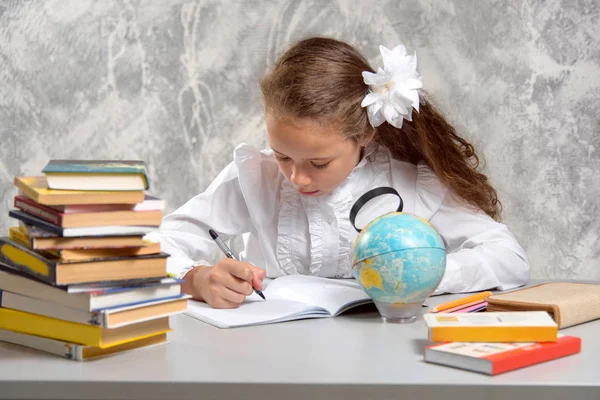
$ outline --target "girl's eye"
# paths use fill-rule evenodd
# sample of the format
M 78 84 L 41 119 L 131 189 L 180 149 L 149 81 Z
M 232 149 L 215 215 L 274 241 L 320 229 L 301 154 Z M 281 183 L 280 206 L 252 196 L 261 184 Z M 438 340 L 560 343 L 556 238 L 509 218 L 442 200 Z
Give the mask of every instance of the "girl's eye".
M 316 164 L 313 162 L 311 162 L 312 166 L 318 169 L 322 169 L 327 167 L 328 166 L 330 162 L 328 162 L 324 164 Z
M 290 158 L 286 156 L 281 156 L 275 155 L 276 160 L 283 162 L 291 160 L 290 159 Z

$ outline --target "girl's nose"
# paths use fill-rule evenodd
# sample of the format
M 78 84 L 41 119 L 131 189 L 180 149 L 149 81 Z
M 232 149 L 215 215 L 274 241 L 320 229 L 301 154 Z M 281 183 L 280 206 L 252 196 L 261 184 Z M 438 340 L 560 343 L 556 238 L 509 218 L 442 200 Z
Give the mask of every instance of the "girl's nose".
M 297 187 L 307 187 L 312 181 L 312 180 L 308 174 L 307 174 L 301 169 L 295 166 L 293 167 L 292 168 L 292 173 L 290 177 L 290 181 Z

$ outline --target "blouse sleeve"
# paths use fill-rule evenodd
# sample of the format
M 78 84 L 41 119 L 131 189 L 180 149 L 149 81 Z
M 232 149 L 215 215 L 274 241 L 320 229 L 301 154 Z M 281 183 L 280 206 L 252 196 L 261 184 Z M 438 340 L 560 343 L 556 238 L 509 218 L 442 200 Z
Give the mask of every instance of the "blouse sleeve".
M 495 221 L 481 210 L 474 211 L 465 206 L 454 194 L 441 184 L 433 172 L 423 164 L 418 166 L 416 211 L 423 213 L 444 239 L 447 249 L 447 258 L 446 269 L 443 279 L 434 294 L 470 292 L 492 289 L 507 290 L 526 284 L 529 277 L 529 264 L 524 250 L 504 224 Z
M 169 272 L 181 277 L 196 264 L 211 265 L 206 261 L 218 248 L 209 234 L 209 229 L 213 229 L 225 240 L 229 237 L 247 232 L 251 229 L 248 209 L 239 184 L 238 171 L 237 165 L 233 161 L 222 171 L 203 193 L 196 195 L 174 212 L 163 218 L 159 231 L 147 235 L 145 239 L 161 242 L 161 250 L 171 255 L 167 261 L 167 268 Z

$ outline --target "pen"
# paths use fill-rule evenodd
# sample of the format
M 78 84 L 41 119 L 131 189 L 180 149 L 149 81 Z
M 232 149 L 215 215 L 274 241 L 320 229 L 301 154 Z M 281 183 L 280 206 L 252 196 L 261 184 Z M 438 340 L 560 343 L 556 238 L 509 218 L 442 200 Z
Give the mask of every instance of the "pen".
M 468 303 L 483 299 L 488 297 L 492 295 L 492 293 L 488 291 L 483 292 L 479 293 L 469 296 L 465 297 L 439 305 L 431 310 L 432 313 L 440 312 L 457 306 L 464 305 Z
M 212 238 L 227 257 L 232 259 L 237 260 L 229 248 L 221 239 L 214 230 L 210 229 L 209 231 L 210 235 Z M 260 296 L 262 298 L 266 300 L 266 299 L 262 291 L 258 290 L 255 288 L 253 288 L 254 292 Z

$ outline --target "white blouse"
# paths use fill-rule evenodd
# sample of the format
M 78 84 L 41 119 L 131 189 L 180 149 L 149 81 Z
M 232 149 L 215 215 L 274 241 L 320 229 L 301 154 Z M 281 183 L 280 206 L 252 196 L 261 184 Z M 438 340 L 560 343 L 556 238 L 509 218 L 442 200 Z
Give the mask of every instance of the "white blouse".
M 325 196 L 311 197 L 299 194 L 280 172 L 271 149 L 262 151 L 242 143 L 234 151 L 234 159 L 217 177 L 204 192 L 194 197 L 174 212 L 164 218 L 159 231 L 148 235 L 147 239 L 161 242 L 163 252 L 170 253 L 167 264 L 169 272 L 182 276 L 195 264 L 213 265 L 208 261 L 219 250 L 207 231 L 212 228 L 225 240 L 236 235 L 243 235 L 245 249 L 238 255 L 240 260 L 249 262 L 265 269 L 270 279 L 289 274 L 301 274 L 345 278 L 352 277 L 352 245 L 358 234 L 349 220 L 350 209 L 356 200 L 370 189 L 381 186 L 391 186 L 399 192 L 404 202 L 403 211 L 414 214 L 429 221 L 439 232 L 447 246 L 447 262 L 445 275 L 435 294 L 467 292 L 496 288 L 504 290 L 525 284 L 528 279 L 529 267 L 525 252 L 504 224 L 498 223 L 481 211 L 475 212 L 463 206 L 439 180 L 430 168 L 424 164 L 414 165 L 393 159 L 386 148 L 380 147 L 365 155 L 347 178 L 331 193 Z

